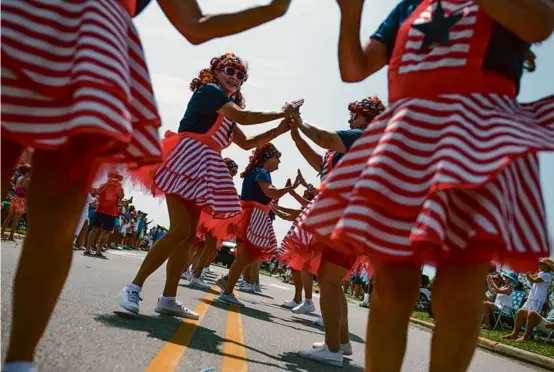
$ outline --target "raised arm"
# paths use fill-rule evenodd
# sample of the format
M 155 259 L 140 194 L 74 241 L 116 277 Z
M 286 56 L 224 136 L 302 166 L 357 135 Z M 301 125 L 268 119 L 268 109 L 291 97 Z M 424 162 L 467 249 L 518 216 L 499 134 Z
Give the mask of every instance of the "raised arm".
M 345 153 L 347 150 L 341 138 L 336 132 L 325 129 L 309 123 L 305 121 L 298 115 L 293 115 L 294 123 L 298 128 L 303 133 L 311 140 L 316 144 L 321 147 L 328 150 L 332 150 L 336 151 L 340 153 Z M 319 170 L 320 162 L 316 170 L 320 171 Z
M 495 0 L 474 0 L 478 5 L 488 13 L 490 17 L 515 34 L 524 41 L 531 43 L 543 41 L 549 37 L 554 30 L 554 2 L 551 0 L 505 0 L 501 1 Z
M 293 197 L 302 207 L 306 207 L 310 202 L 310 201 L 306 199 L 301 196 L 294 190 L 293 189 L 290 193 Z
M 279 217 L 284 220 L 291 221 L 291 222 L 295 220 L 298 216 L 301 211 L 292 209 L 285 208 L 278 206 L 273 206 L 272 209 L 275 214 Z
M 293 189 L 292 186 L 281 188 L 282 189 L 277 188 L 270 183 L 268 182 L 258 182 L 259 185 L 262 190 L 266 196 L 272 199 L 279 199 L 283 196 L 288 193 Z
M 291 129 L 291 136 L 297 148 L 313 169 L 319 172 L 323 159 L 322 155 L 318 153 L 303 139 L 299 132 L 298 127 Z
M 248 137 L 244 133 L 237 125 L 233 130 L 234 137 L 233 138 L 234 143 L 240 147 L 245 150 L 249 150 L 254 148 L 258 146 L 266 144 L 280 135 L 287 132 L 290 128 L 287 120 L 283 119 L 280 124 L 276 127 L 256 135 Z
M 266 111 L 268 112 L 246 110 L 237 105 L 233 102 L 229 102 L 222 106 L 217 112 L 229 119 L 243 125 L 252 125 L 264 123 L 283 118 L 298 110 L 299 107 L 303 104 L 304 100 L 300 99 L 286 104 L 281 111 Z
M 198 4 L 198 0 L 158 0 L 159 5 L 169 20 L 178 31 L 191 43 L 197 45 L 213 39 L 235 34 L 254 28 L 284 15 L 287 11 L 290 4 L 291 0 L 274 0 L 268 5 L 257 6 L 244 10 L 232 13 L 225 13 L 209 15 L 203 14 Z
M 384 43 L 378 40 L 372 38 L 362 46 L 360 39 L 360 24 L 364 0 L 337 0 L 341 11 L 340 31 L 338 52 L 339 56 L 339 66 L 341 77 L 344 82 L 359 82 L 378 71 L 388 63 L 387 51 Z

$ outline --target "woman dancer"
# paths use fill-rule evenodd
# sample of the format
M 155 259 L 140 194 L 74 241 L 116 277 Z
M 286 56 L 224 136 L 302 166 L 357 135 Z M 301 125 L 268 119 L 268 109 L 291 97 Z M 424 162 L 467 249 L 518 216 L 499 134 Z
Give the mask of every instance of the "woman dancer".
M 83 0 L 78 2 L 25 0 L 4 0 L 1 5 L 2 63 L 1 75 L 2 197 L 6 197 L 11 173 L 23 149 L 33 147 L 33 169 L 28 196 L 29 214 L 29 228 L 15 277 L 10 342 L 7 349 L 5 372 L 12 369 L 31 370 L 36 346 L 44 331 L 71 266 L 73 234 L 99 162 L 130 163 L 134 166 L 159 162 L 161 154 L 157 132 L 160 123 L 139 38 L 131 20 L 151 1 L 147 0 L 131 0 L 109 1 Z M 184 37 L 195 44 L 244 31 L 284 15 L 291 0 L 274 0 L 269 4 L 234 13 L 207 16 L 202 13 L 196 1 L 160 0 L 160 5 L 169 20 Z M 50 249 L 44 249 L 44 241 L 49 241 Z M 81 30 L 95 29 L 93 34 Z
M 360 45 L 359 35 L 363 1 L 340 0 L 341 24 L 339 62 L 343 81 L 362 81 L 389 63 L 389 109 L 370 126 L 325 182 L 319 200 L 311 210 L 304 226 L 327 241 L 337 253 L 369 254 L 375 271 L 375 286 L 369 318 L 366 349 L 366 370 L 371 371 L 400 371 L 405 351 L 409 317 L 418 298 L 422 264 L 435 264 L 438 270 L 433 290 L 433 314 L 435 319 L 430 366 L 431 371 L 463 371 L 467 369 L 475 349 L 483 308 L 483 284 L 491 261 L 500 262 L 520 271 L 532 270 L 538 258 L 549 254 L 549 244 L 539 180 L 537 150 L 554 151 L 554 95 L 529 105 L 516 102 L 524 59 L 530 43 L 544 40 L 552 33 L 554 25 L 554 3 L 540 0 L 519 0 L 500 2 L 487 0 L 445 1 L 430 0 L 401 2 L 364 46 Z M 450 298 L 454 291 L 458 294 L 455 303 Z M 459 282 L 464 282 L 464 290 L 459 290 Z
M 14 241 L 14 237 L 21 218 L 27 212 L 27 205 L 26 194 L 29 186 L 31 171 L 31 165 L 25 164 L 18 168 L 19 174 L 17 178 L 13 189 L 14 193 L 10 201 L 9 211 L 7 216 L 2 225 L 1 235 L 2 239 L 6 239 L 4 235 L 6 227 L 10 226 L 10 233 L 7 240 Z
M 193 261 L 189 286 L 206 289 L 212 287 L 202 279 L 202 273 L 204 268 L 211 263 L 217 254 L 219 244 L 226 240 L 233 240 L 234 236 L 225 228 L 226 224 L 221 224 L 221 220 L 214 219 L 210 214 L 202 211 L 197 231 L 197 238 L 203 240 L 203 247 L 199 247 L 196 260 Z M 238 166 L 230 157 L 223 160 L 231 176 L 234 177 L 238 172 Z
M 233 289 L 243 270 L 252 265 L 256 265 L 261 258 L 273 256 L 278 250 L 277 242 L 270 213 L 270 202 L 283 196 L 292 190 L 292 186 L 279 189 L 272 185 L 271 173 L 278 169 L 281 155 L 272 143 L 268 143 L 255 149 L 247 167 L 240 175 L 243 180 L 241 196 L 241 203 L 243 211 L 237 224 L 237 255 L 227 275 L 218 279 L 217 283 L 222 291 L 217 301 L 240 307 L 245 306 L 233 295 Z M 252 288 L 257 277 L 251 273 L 250 278 L 251 282 L 246 284 Z M 289 122 L 284 122 L 288 129 Z
M 209 67 L 201 70 L 198 76 L 192 80 L 190 87 L 193 93 L 179 128 L 179 133 L 166 133 L 165 150 L 170 155 L 159 168 L 142 173 L 144 183 L 156 192 L 165 194 L 170 220 L 169 231 L 149 251 L 133 281 L 122 289 L 116 298 L 121 306 L 132 313 L 138 313 L 140 293 L 145 280 L 167 260 L 166 284 L 155 311 L 159 313 L 196 319 L 198 316 L 176 299 L 178 283 L 188 261 L 190 248 L 196 236 L 200 213 L 204 211 L 216 219 L 225 220 L 241 213 L 241 205 L 230 173 L 221 155 L 221 151 L 233 143 L 246 150 L 268 142 L 289 130 L 288 122 L 283 120 L 279 126 L 252 137 L 247 137 L 236 124 L 250 125 L 263 123 L 286 117 L 296 111 L 303 101 L 286 104 L 281 111 L 267 112 L 248 111 L 244 109 L 244 99 L 240 89 L 248 77 L 247 64 L 231 52 L 211 59 Z
M 297 227 L 291 237 L 290 247 L 292 250 L 290 266 L 299 271 L 305 271 L 317 275 L 321 293 L 320 304 L 325 331 L 325 341 L 313 343 L 313 348 L 299 353 L 302 357 L 337 366 L 343 366 L 343 355 L 352 355 L 352 348 L 349 338 L 348 318 L 346 297 L 341 287 L 343 280 L 349 277 L 349 273 L 355 264 L 357 257 L 352 254 L 339 254 L 324 243 L 312 238 L 302 227 L 304 220 L 318 198 L 317 196 L 310 205 L 306 207 L 296 223 Z M 294 117 L 292 137 L 298 149 L 313 168 L 320 171 L 320 177 L 324 180 L 331 170 L 361 135 L 375 117 L 386 109 L 378 97 L 369 97 L 364 99 L 350 103 L 348 107 L 350 114 L 349 124 L 350 129 L 333 132 L 318 127 L 303 121 L 299 115 Z M 324 157 L 317 153 L 310 146 L 300 135 L 299 130 L 319 146 L 328 150 Z

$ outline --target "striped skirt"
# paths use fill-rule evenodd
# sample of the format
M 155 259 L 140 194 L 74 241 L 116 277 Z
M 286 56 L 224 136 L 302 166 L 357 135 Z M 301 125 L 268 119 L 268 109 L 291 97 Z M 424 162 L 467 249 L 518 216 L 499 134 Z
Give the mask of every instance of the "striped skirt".
M 280 252 L 273 226 L 273 222 L 271 219 L 268 211 L 259 207 L 257 203 L 242 201 L 243 211 L 237 224 L 237 231 L 236 233 L 237 241 L 241 241 L 243 246 L 251 256 L 262 261 L 276 255 L 280 255 Z
M 404 99 L 393 103 L 389 109 L 375 120 L 334 169 L 323 185 L 320 200 L 312 207 L 303 227 L 330 244 L 332 248 L 345 253 L 367 254 L 373 259 L 424 264 L 494 262 L 505 264 L 518 271 L 535 270 L 538 258 L 550 255 L 544 205 L 539 182 L 538 151 L 554 151 L 554 95 L 530 104 L 521 104 L 505 96 L 476 94 L 471 96 L 445 95 L 432 99 Z
M 156 169 L 154 176 L 154 184 L 165 194 L 175 194 L 217 219 L 227 219 L 237 215 L 241 212 L 240 201 L 231 176 L 223 159 L 219 153 L 203 143 L 187 137 L 182 137 L 161 166 Z
M 2 123 L 2 137 L 32 148 L 53 149 L 72 144 L 81 157 L 90 155 L 100 162 L 129 163 L 135 166 L 160 162 L 162 158 L 158 134 L 160 121 L 139 37 L 128 13 L 117 1 L 82 0 L 76 1 L 4 0 L 1 5 L 2 63 L 1 73 L 2 95 L 1 117 Z M 73 141 L 78 134 L 80 140 L 77 144 Z

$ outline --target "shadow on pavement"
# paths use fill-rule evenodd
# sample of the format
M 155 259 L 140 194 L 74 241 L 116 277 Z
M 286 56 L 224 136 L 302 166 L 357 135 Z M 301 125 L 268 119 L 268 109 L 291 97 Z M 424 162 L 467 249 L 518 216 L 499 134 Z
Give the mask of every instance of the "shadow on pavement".
M 121 328 L 148 333 L 148 336 L 154 338 L 159 339 L 164 341 L 168 341 L 183 323 L 181 319 L 168 316 L 153 316 L 137 315 L 125 312 L 115 311 L 111 314 L 99 315 L 95 317 L 95 320 L 111 327 Z

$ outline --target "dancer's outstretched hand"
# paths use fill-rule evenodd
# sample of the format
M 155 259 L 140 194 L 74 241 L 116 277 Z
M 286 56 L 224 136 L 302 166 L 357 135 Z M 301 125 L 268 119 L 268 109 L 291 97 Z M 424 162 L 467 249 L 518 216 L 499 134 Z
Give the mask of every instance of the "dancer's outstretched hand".
M 278 16 L 282 16 L 286 14 L 290 5 L 291 1 L 292 0 L 274 0 L 270 3 L 270 7 L 274 10 L 276 15 Z
M 289 115 L 296 112 L 299 112 L 299 108 L 303 105 L 304 101 L 304 99 L 299 99 L 290 103 L 286 102 L 282 108 L 283 111 Z
M 277 127 L 276 129 L 277 135 L 280 135 L 285 133 L 290 130 L 291 130 L 291 126 L 292 124 L 290 118 L 284 118 Z
M 307 188 L 308 186 L 308 185 L 300 170 L 301 169 L 298 169 L 297 174 L 297 179 L 301 185 L 302 185 Z

